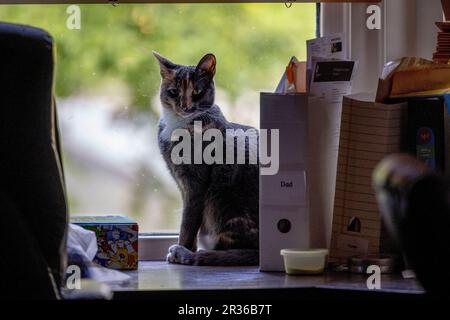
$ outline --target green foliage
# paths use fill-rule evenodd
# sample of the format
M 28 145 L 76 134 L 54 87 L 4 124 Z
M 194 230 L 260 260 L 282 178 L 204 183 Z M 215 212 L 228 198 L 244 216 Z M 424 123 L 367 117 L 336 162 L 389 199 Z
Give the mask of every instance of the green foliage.
M 150 53 L 154 49 L 178 64 L 194 64 L 207 52 L 215 53 L 218 60 L 216 83 L 235 98 L 244 90 L 272 90 L 278 81 L 284 67 L 293 54 L 302 59 L 306 57 L 305 40 L 315 36 L 315 4 L 295 4 L 289 9 L 280 4 L 174 4 L 120 5 L 116 7 L 108 5 L 81 5 L 81 30 L 69 30 L 66 26 L 66 5 L 18 5 L 0 6 L 0 20 L 37 26 L 49 31 L 55 39 L 57 50 L 56 92 L 58 96 L 67 96 L 80 91 L 94 89 L 106 81 L 120 81 L 126 83 L 131 91 L 135 108 L 147 108 L 151 97 L 157 92 L 159 85 L 158 65 Z

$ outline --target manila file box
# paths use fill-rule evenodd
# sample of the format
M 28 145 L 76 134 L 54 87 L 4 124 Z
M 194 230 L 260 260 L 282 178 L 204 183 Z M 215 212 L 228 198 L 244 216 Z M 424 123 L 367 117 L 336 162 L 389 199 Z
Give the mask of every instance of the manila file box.
M 382 222 L 375 193 L 372 187 L 372 173 L 376 165 L 388 154 L 401 152 L 406 149 L 407 103 L 384 104 L 374 102 L 373 97 L 358 94 L 344 97 L 340 130 L 336 184 L 332 228 L 332 236 L 329 261 L 335 263 L 346 264 L 349 257 L 359 255 L 375 255 L 387 253 L 396 253 L 396 249 L 386 231 Z
M 260 175 L 260 271 L 284 271 L 284 266 L 280 250 L 286 248 L 309 248 L 309 200 L 307 182 L 308 153 L 307 142 L 308 129 L 307 125 L 308 113 L 308 94 L 290 94 L 260 93 L 260 124 L 261 130 L 266 129 L 269 138 L 273 129 L 279 130 L 279 169 L 277 175 Z M 271 154 L 271 143 L 275 143 L 268 138 L 268 153 Z

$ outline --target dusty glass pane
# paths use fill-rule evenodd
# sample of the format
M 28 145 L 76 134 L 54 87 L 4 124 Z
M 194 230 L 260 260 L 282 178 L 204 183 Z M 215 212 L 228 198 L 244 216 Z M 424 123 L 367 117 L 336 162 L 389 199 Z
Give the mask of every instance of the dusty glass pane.
M 244 123 L 259 127 L 259 91 L 273 91 L 287 62 L 293 54 L 303 60 L 306 55 L 305 40 L 315 36 L 315 4 L 294 4 L 289 10 L 283 3 L 273 4 L 168 4 L 120 5 L 116 7 L 109 5 L 80 5 L 81 29 L 68 29 L 67 24 L 67 5 L 18 5 L 0 6 L 0 20 L 37 26 L 49 31 L 54 38 L 57 50 L 56 93 L 64 153 L 64 163 L 71 214 L 121 214 L 133 217 L 139 222 L 141 231 L 178 230 L 181 199 L 175 184 L 169 174 L 157 147 L 156 129 L 159 112 L 157 93 L 160 79 L 158 66 L 150 51 L 155 50 L 180 64 L 195 64 L 207 52 L 215 53 L 218 61 L 216 80 L 216 102 L 231 121 Z

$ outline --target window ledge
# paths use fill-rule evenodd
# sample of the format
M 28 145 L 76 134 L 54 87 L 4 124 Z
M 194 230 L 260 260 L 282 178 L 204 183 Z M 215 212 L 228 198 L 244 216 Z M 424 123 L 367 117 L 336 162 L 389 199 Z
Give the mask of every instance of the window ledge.
M 260 272 L 258 267 L 205 267 L 176 265 L 165 262 L 140 261 L 138 271 L 130 271 L 124 272 L 131 276 L 130 280 L 121 284 L 110 284 L 115 294 L 115 299 L 154 298 L 161 297 L 165 298 L 200 299 L 205 299 L 205 292 L 219 298 L 235 298 L 237 290 L 245 292 L 245 296 L 253 295 L 259 299 L 263 297 L 291 297 L 296 299 L 307 298 L 311 292 L 315 292 L 326 297 L 332 295 L 358 298 L 365 297 L 372 298 L 381 296 L 395 298 L 408 296 L 413 297 L 423 296 L 424 291 L 415 279 L 403 279 L 400 274 L 381 275 L 381 290 L 369 290 L 366 283 L 368 275 L 361 274 L 351 274 L 343 272 L 330 272 L 317 276 L 289 276 L 282 272 Z

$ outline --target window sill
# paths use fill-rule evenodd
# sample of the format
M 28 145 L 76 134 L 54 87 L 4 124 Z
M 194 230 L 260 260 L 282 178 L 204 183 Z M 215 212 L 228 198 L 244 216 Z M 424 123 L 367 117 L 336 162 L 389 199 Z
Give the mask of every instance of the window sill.
M 366 283 L 368 275 L 351 274 L 340 272 L 329 272 L 319 276 L 288 276 L 281 272 L 260 272 L 258 267 L 203 267 L 176 265 L 165 262 L 147 261 L 140 261 L 138 270 L 125 272 L 132 278 L 124 284 L 111 284 L 116 299 L 132 299 L 159 298 L 190 300 L 204 299 L 206 294 L 214 299 L 236 298 L 238 292 L 242 292 L 245 297 L 261 299 L 265 297 L 269 299 L 273 298 L 288 297 L 298 300 L 304 298 L 308 299 L 312 293 L 316 293 L 317 297 L 374 298 L 385 297 L 389 298 L 410 297 L 420 297 L 424 292 L 415 279 L 403 279 L 400 274 L 382 275 L 381 281 L 382 289 L 378 290 L 368 290 Z

